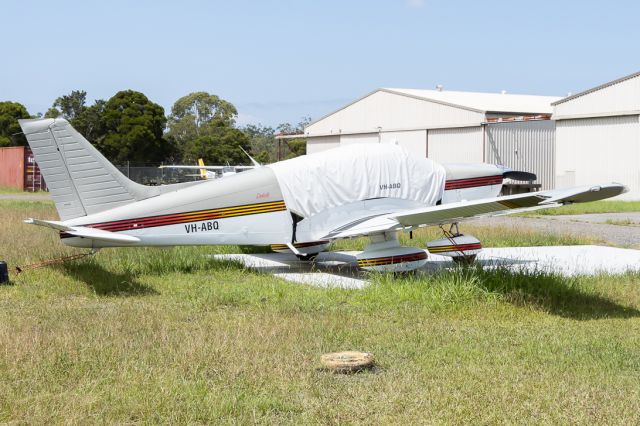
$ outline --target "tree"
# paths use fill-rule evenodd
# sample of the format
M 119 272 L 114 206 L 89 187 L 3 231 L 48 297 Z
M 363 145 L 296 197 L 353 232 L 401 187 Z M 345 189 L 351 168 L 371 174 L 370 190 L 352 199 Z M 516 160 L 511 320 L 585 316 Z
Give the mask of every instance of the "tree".
M 54 118 L 60 115 L 71 122 L 82 114 L 87 108 L 85 105 L 86 101 L 86 91 L 77 90 L 73 90 L 71 94 L 58 97 L 51 108 L 47 111 L 47 115 Z M 57 110 L 58 115 L 55 115 Z
M 44 116 L 44 118 L 56 118 L 60 116 L 61 114 L 61 112 L 55 107 L 50 107 L 47 111 Z
M 174 104 L 168 121 L 169 129 L 167 136 L 181 152 L 183 162 L 194 162 L 199 158 L 203 158 L 206 162 L 218 164 L 229 162 L 234 164 L 247 162 L 247 158 L 238 147 L 249 150 L 249 141 L 245 133 L 235 128 L 235 119 L 237 115 L 237 110 L 233 104 L 214 95 L 203 92 L 195 92 L 178 99 Z
M 22 132 L 17 119 L 31 118 L 26 108 L 21 104 L 16 102 L 6 101 L 4 102 L 0 102 L 0 146 L 7 146 L 26 145 L 26 139 Z
M 255 125 L 251 124 L 246 126 L 242 129 L 249 139 L 252 154 L 259 162 L 268 163 L 278 161 L 279 155 L 278 151 L 281 146 L 280 155 L 284 158 L 291 158 L 306 154 L 306 141 L 302 138 L 279 141 L 275 138 L 276 134 L 300 134 L 304 132 L 304 128 L 311 122 L 311 117 L 303 117 L 299 123 L 295 126 L 289 123 L 283 123 L 277 126 L 275 130 L 271 127 L 260 125 L 262 124 Z
M 288 139 L 286 142 L 287 149 L 285 151 L 284 158 L 287 159 L 306 154 L 306 140 L 303 138 Z M 296 126 L 292 126 L 290 123 L 282 123 L 277 128 L 278 133 L 283 134 L 303 134 L 305 127 L 309 125 L 312 121 L 310 117 L 307 116 L 302 118 Z
M 249 124 L 242 129 L 249 141 L 251 154 L 256 160 L 262 163 L 269 163 L 277 161 L 277 147 L 275 137 L 275 132 L 273 128 L 259 124 L 257 125 Z
M 211 124 L 217 127 L 222 126 L 234 127 L 235 119 L 237 115 L 237 111 L 234 105 L 227 101 L 219 98 L 218 96 L 204 92 L 194 92 L 177 100 L 174 104 L 169 119 L 170 126 L 184 120 L 191 122 L 196 131 L 200 129 L 203 125 Z
M 119 91 L 103 105 L 102 111 L 98 111 L 98 106 L 94 112 L 102 117 L 105 135 L 96 141 L 97 148 L 101 150 L 105 156 L 112 161 L 121 163 L 126 161 L 143 162 L 159 162 L 164 160 L 173 153 L 171 144 L 164 139 L 163 134 L 166 123 L 163 107 L 152 102 L 142 93 L 131 90 Z
M 220 127 L 217 132 L 210 131 L 209 134 L 199 136 L 185 144 L 183 148 L 183 160 L 187 162 L 194 162 L 199 158 L 203 158 L 205 161 L 216 164 L 237 164 L 246 163 L 248 159 L 242 151 L 240 147 L 248 151 L 250 149 L 249 140 L 244 132 L 238 129 L 225 127 Z
M 107 101 L 98 98 L 93 105 L 84 108 L 81 113 L 71 120 L 72 126 L 82 134 L 88 141 L 99 141 L 106 133 L 106 127 L 104 117 Z
M 62 117 L 68 120 L 73 127 L 87 139 L 94 142 L 100 139 L 105 133 L 104 121 L 102 116 L 107 102 L 103 100 L 96 100 L 92 106 L 86 107 L 86 91 L 78 90 L 74 90 L 68 95 L 64 95 L 56 99 L 52 106 L 45 114 L 45 118 L 53 118 Z

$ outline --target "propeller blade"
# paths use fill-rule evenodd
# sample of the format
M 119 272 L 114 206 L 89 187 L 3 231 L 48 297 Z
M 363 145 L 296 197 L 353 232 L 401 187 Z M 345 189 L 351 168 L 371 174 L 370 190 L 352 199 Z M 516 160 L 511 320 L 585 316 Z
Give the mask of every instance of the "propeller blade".
M 507 171 L 503 173 L 503 177 L 505 178 L 509 178 L 514 180 L 523 181 L 533 181 L 537 180 L 537 178 L 536 174 L 522 171 Z

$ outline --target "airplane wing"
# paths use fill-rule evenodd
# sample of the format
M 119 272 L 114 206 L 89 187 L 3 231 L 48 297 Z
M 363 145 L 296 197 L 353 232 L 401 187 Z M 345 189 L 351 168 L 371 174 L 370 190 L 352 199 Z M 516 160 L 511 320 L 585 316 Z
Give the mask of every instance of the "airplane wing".
M 87 227 L 77 226 L 68 226 L 61 222 L 35 219 L 29 219 L 24 221 L 26 223 L 46 227 L 75 236 L 80 237 L 114 243 L 125 244 L 139 242 L 139 238 L 132 236 Z
M 390 213 L 368 218 L 360 218 L 331 231 L 322 239 L 330 239 L 347 238 L 410 228 L 434 225 L 440 225 L 491 216 L 497 216 L 565 205 L 575 203 L 596 201 L 615 196 L 629 191 L 624 185 L 613 183 L 612 184 L 536 192 L 469 201 L 464 201 Z

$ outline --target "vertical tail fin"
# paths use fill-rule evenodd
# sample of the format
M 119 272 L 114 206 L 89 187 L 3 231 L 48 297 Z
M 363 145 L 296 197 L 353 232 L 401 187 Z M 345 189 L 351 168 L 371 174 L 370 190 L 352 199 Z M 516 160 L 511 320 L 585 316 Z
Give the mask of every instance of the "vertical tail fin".
M 141 185 L 129 180 L 64 119 L 36 119 L 18 120 L 25 135 L 50 191 L 61 219 L 67 220 L 88 215 L 120 206 L 160 194 L 159 188 Z

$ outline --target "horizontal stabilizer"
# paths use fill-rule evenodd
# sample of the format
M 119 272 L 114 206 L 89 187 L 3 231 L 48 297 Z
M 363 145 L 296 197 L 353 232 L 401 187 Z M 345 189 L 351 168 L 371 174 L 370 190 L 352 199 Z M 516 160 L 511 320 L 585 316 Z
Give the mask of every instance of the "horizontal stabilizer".
M 80 237 L 107 242 L 123 244 L 129 244 L 138 242 L 141 240 L 136 237 L 92 228 L 84 227 L 74 227 L 74 230 L 66 232 L 79 238 Z
M 37 219 L 30 218 L 24 221 L 24 223 L 29 224 L 47 227 L 58 231 L 65 232 L 73 230 L 73 228 L 63 224 L 62 222 L 56 221 L 41 220 Z
M 61 222 L 35 219 L 30 218 L 30 219 L 23 221 L 26 223 L 46 227 L 78 237 L 86 238 L 96 240 L 107 242 L 123 244 L 129 244 L 138 242 L 141 240 L 136 237 L 87 227 L 77 226 L 69 226 L 65 225 Z

